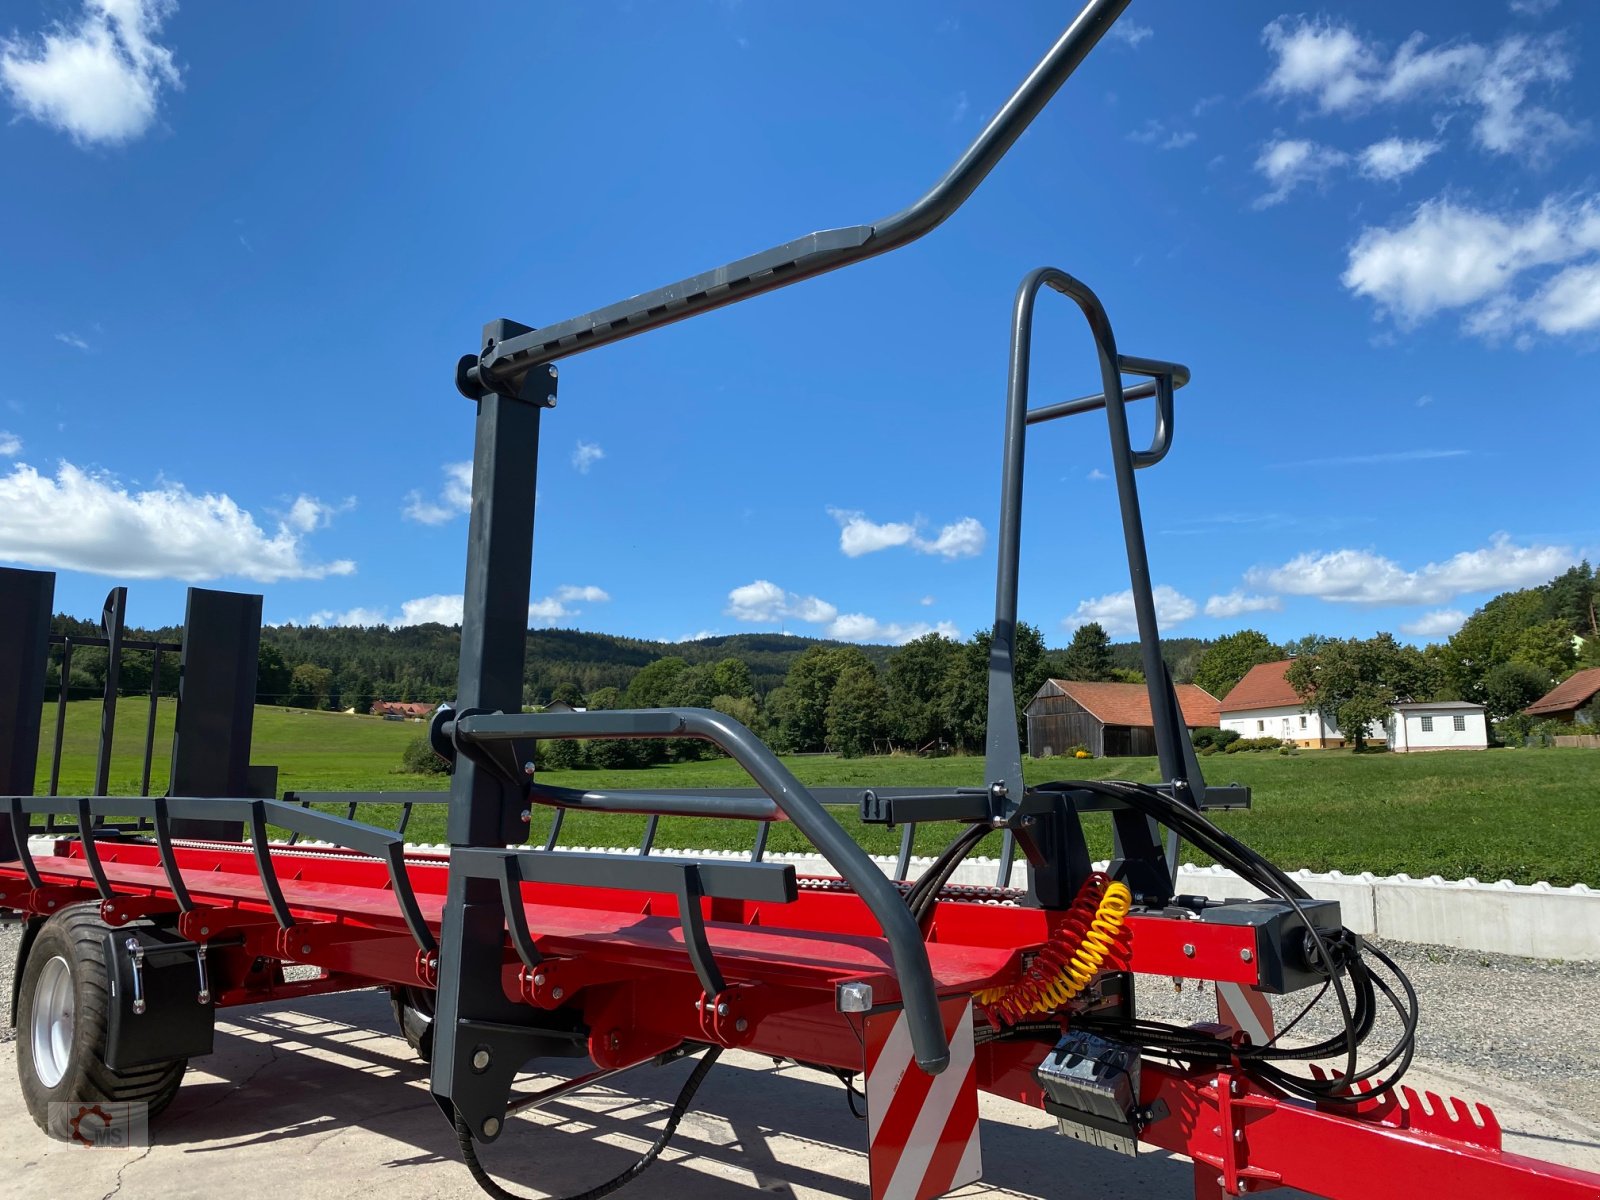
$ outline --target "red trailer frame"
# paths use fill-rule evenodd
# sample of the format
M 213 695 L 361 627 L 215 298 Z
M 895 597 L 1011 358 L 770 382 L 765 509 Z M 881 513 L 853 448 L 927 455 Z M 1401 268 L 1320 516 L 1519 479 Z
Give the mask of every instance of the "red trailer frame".
M 588 1055 L 603 1072 L 649 1063 L 687 1043 L 739 1048 L 852 1072 L 865 1072 L 865 1027 L 872 1013 L 838 1011 L 841 984 L 870 985 L 875 1013 L 894 1013 L 899 998 L 894 970 L 873 921 L 856 896 L 817 879 L 788 904 L 701 899 L 707 931 L 729 990 L 711 1015 L 683 942 L 677 900 L 669 894 L 524 883 L 521 898 L 544 965 L 532 971 L 506 946 L 501 987 L 511 1001 L 581 1013 Z M 221 1008 L 376 986 L 432 987 L 437 965 L 419 951 L 394 902 L 385 866 L 373 858 L 330 846 L 274 846 L 271 852 L 294 922 L 284 930 L 263 895 L 252 852 L 244 844 L 198 843 L 174 846 L 193 906 L 180 911 L 153 845 L 102 846 L 103 868 L 116 896 L 101 901 L 79 841 L 63 840 L 33 858 L 42 886 L 32 887 L 19 867 L 0 864 L 0 905 L 42 919 L 75 904 L 95 904 L 113 928 L 155 917 L 172 917 L 181 936 L 206 946 L 214 1004 Z M 1284 1096 L 1237 1070 L 1188 1071 L 1146 1060 L 1140 1097 L 1143 1107 L 1163 1114 L 1140 1130 L 1145 1143 L 1194 1158 L 1196 1197 L 1235 1196 L 1287 1185 L 1337 1200 L 1436 1195 L 1597 1200 L 1600 1176 L 1506 1153 L 1490 1110 L 1405 1089 L 1352 1111 L 1333 1111 Z M 942 1000 L 964 1002 L 976 991 L 1017 979 L 1026 957 L 1046 942 L 1055 913 L 1016 905 L 946 899 L 938 902 L 928 949 Z M 1129 920 L 1136 972 L 1257 986 L 1256 931 L 1166 917 L 1133 915 Z M 976 1046 L 971 1085 L 1006 1099 L 1044 1108 L 1047 1099 L 1034 1073 L 1050 1046 L 1040 1041 L 994 1041 Z M 436 929 L 449 868 L 446 854 L 408 853 L 405 868 L 427 919 Z M 285 982 L 284 965 L 315 966 L 316 978 Z M 902 1077 L 913 1086 L 928 1077 L 912 1068 Z M 1219 1039 L 1238 1032 L 1218 1025 Z

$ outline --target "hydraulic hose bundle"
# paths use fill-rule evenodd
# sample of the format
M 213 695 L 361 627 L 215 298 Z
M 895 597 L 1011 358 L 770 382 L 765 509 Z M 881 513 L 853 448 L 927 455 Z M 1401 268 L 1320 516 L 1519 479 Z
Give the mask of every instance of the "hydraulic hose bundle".
M 1083 991 L 1102 970 L 1126 970 L 1131 962 L 1130 931 L 1124 922 L 1133 901 L 1128 887 L 1097 871 L 1085 881 L 1061 922 L 1057 924 L 1017 983 L 978 992 L 974 998 L 993 1022 L 1012 1026 L 1030 1016 L 1054 1013 Z
M 1391 1090 L 1405 1073 L 1413 1057 L 1419 1012 L 1417 995 L 1410 981 L 1390 957 L 1346 929 L 1327 936 L 1316 928 L 1300 905 L 1310 895 L 1276 865 L 1208 820 L 1199 811 L 1145 785 L 1118 781 L 1072 781 L 1043 785 L 1045 791 L 1084 790 L 1098 792 L 1155 819 L 1265 893 L 1286 902 L 1299 915 L 1309 938 L 1313 960 L 1327 980 L 1304 1009 L 1264 1046 L 1235 1046 L 1189 1029 L 1146 1020 L 1096 1015 L 1084 1017 L 1078 1024 L 1175 1060 L 1192 1064 L 1235 1063 L 1289 1093 L 1321 1103 L 1356 1104 Z M 1331 992 L 1339 1003 L 1342 1032 L 1305 1047 L 1286 1048 L 1277 1044 Z M 1376 1022 L 1380 993 L 1399 1017 L 1402 1031 L 1392 1046 L 1374 1064 L 1359 1065 L 1359 1050 Z M 1322 1080 L 1293 1074 L 1276 1065 L 1286 1061 L 1308 1061 L 1326 1058 L 1344 1058 L 1343 1069 Z M 1373 971 L 1365 956 L 1382 965 L 1388 978 Z

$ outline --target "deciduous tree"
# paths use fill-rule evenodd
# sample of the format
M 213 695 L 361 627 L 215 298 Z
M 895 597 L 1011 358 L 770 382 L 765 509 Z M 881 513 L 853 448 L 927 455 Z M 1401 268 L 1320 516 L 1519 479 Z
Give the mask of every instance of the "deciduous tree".
M 1247 629 L 1217 639 L 1202 655 L 1195 671 L 1193 682 L 1220 699 L 1225 697 L 1252 667 L 1284 658 L 1284 650 L 1256 629 Z

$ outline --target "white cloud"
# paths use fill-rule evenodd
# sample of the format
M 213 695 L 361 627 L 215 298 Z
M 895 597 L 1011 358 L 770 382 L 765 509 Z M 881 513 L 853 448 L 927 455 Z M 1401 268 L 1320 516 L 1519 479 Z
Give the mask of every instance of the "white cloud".
M 1556 8 L 1561 0 L 1510 0 L 1509 9 L 1514 13 L 1536 17 L 1543 16 Z
M 470 512 L 473 465 L 471 461 L 445 464 L 440 468 L 445 478 L 438 496 L 433 499 L 425 498 L 419 490 L 413 490 L 407 494 L 406 503 L 402 511 L 406 518 L 428 525 L 439 525 Z
M 1280 17 L 1265 27 L 1262 38 L 1276 61 L 1263 87 L 1269 96 L 1312 99 L 1321 113 L 1354 114 L 1380 105 L 1429 100 L 1476 111 L 1472 138 L 1485 151 L 1538 161 L 1559 145 L 1575 140 L 1582 132 L 1558 114 L 1528 100 L 1531 90 L 1567 82 L 1572 77 L 1572 61 L 1560 36 L 1531 37 L 1512 33 L 1490 46 L 1462 38 L 1428 49 L 1426 36 L 1415 32 L 1390 57 L 1378 42 L 1365 39 L 1350 26 L 1330 20 Z
M 861 613 L 842 614 L 831 622 L 823 632 L 824 636 L 833 640 L 864 643 L 884 643 L 901 645 L 930 633 L 936 632 L 948 638 L 959 639 L 961 634 L 955 625 L 947 621 L 931 624 L 924 622 L 907 623 L 883 622 Z
M 874 523 L 860 511 L 829 508 L 828 512 L 840 524 L 840 550 L 847 556 L 853 558 L 895 547 L 908 545 L 918 552 L 953 559 L 976 556 L 981 553 L 986 542 L 986 530 L 976 518 L 967 517 L 942 527 L 934 538 L 924 538 L 918 533 L 920 518 L 915 522 Z
M 1442 603 L 1463 595 L 1521 588 L 1544 582 L 1576 561 L 1571 548 L 1545 545 L 1518 546 L 1505 534 L 1495 534 L 1488 547 L 1459 553 L 1446 560 L 1407 571 L 1390 559 L 1368 550 L 1344 549 L 1322 554 L 1305 553 L 1276 568 L 1256 567 L 1245 574 L 1248 584 L 1293 595 L 1310 596 L 1329 602 L 1373 605 Z
M 1096 482 L 1109 480 L 1111 476 L 1098 468 L 1093 468 L 1088 473 L 1086 477 L 1087 480 Z
M 1280 597 L 1269 595 L 1251 595 L 1237 589 L 1224 595 L 1213 595 L 1204 603 L 1205 616 L 1216 618 L 1230 618 L 1249 613 L 1281 610 L 1282 604 Z
M 69 134 L 79 145 L 123 143 L 144 133 L 154 122 L 163 88 L 181 88 L 181 74 L 170 49 L 155 41 L 164 20 L 177 8 L 173 0 L 86 0 L 74 23 L 58 23 L 34 40 L 0 40 L 0 83 L 20 113 Z
M 1149 119 L 1141 128 L 1128 134 L 1128 139 L 1141 144 L 1153 145 L 1162 150 L 1181 149 L 1197 141 L 1198 135 L 1192 131 L 1171 129 L 1159 120 Z
M 599 444 L 579 440 L 576 445 L 571 458 L 573 467 L 581 474 L 587 474 L 594 463 L 606 457 L 602 448 Z
M 265 582 L 352 574 L 356 564 L 347 560 L 316 564 L 305 559 L 304 531 L 285 520 L 270 535 L 227 494 L 194 494 L 180 483 L 163 482 L 144 490 L 132 490 L 109 474 L 95 473 L 62 461 L 53 479 L 20 462 L 0 482 L 0 557 L 39 566 L 134 578 L 169 578 L 195 582 L 229 575 Z
M 93 349 L 88 342 L 75 332 L 59 332 L 54 335 L 55 340 L 80 351 L 88 352 Z
M 1124 18 L 1114 23 L 1109 31 L 1109 37 L 1132 47 L 1137 47 L 1152 36 L 1154 32 L 1152 28 Z
M 936 602 L 936 598 L 931 595 L 926 595 L 921 598 L 919 602 L 921 605 L 926 607 L 934 605 Z
M 959 92 L 953 105 L 951 119 L 952 123 L 958 123 L 964 119 L 970 108 L 970 102 L 967 92 L 963 90 Z
M 1407 328 L 1444 310 L 1465 310 L 1465 331 L 1494 340 L 1527 325 L 1554 336 L 1600 329 L 1600 281 L 1595 270 L 1600 249 L 1600 195 L 1580 199 L 1548 199 L 1536 209 L 1496 214 L 1440 198 L 1419 204 L 1408 221 L 1390 227 L 1364 229 L 1352 247 L 1341 280 L 1348 290 L 1371 300 Z M 1570 267 L 1542 280 L 1536 277 L 1542 269 L 1571 263 Z
M 0 431 L 0 457 L 13 457 L 21 453 L 23 443 L 18 436 L 8 431 Z
M 1448 637 L 1456 632 L 1466 621 L 1468 613 L 1457 609 L 1439 609 L 1424 614 L 1416 620 L 1400 626 L 1402 632 L 1411 636 L 1424 637 Z
M 841 524 L 840 549 L 847 557 L 855 557 L 911 543 L 916 536 L 916 526 L 909 523 L 877 523 L 870 520 L 861 512 L 829 508 L 828 512 Z
M 975 518 L 967 517 L 942 527 L 936 538 L 930 540 L 918 538 L 913 543 L 915 549 L 922 553 L 940 555 L 948 559 L 974 557 L 981 553 L 986 542 L 986 532 L 982 524 Z
M 1072 629 L 1096 621 L 1110 634 L 1129 634 L 1138 633 L 1132 591 L 1128 590 L 1080 602 L 1074 613 L 1063 620 L 1063 626 Z M 1165 630 L 1193 617 L 1199 610 L 1196 602 L 1164 583 L 1154 587 L 1153 594 L 1158 624 Z
M 338 504 L 329 504 L 309 495 L 301 494 L 293 502 L 282 518 L 285 524 L 301 533 L 310 533 L 330 525 L 335 516 L 353 510 L 357 504 L 355 498 L 351 497 Z
M 1331 172 L 1348 163 L 1348 155 L 1338 150 L 1304 139 L 1279 139 L 1266 144 L 1255 163 L 1255 168 L 1272 185 L 1271 190 L 1254 201 L 1254 207 L 1261 209 L 1281 203 L 1297 188 L 1304 184 L 1320 186 Z
M 1420 448 L 1400 451 L 1383 451 L 1366 454 L 1337 456 L 1272 464 L 1275 469 L 1288 469 L 1380 465 L 1402 462 L 1425 461 L 1456 458 L 1468 456 L 1471 452 L 1463 449 L 1448 449 Z
M 733 589 L 729 592 L 726 614 L 740 621 L 763 623 L 771 623 L 787 619 L 795 619 L 808 623 L 819 624 L 832 621 L 837 615 L 837 607 L 814 596 L 802 596 L 788 592 L 768 580 L 758 580 Z
M 1372 179 L 1387 181 L 1397 180 L 1415 171 L 1443 147 L 1443 143 L 1436 140 L 1408 139 L 1397 137 L 1391 137 L 1367 146 L 1358 156 L 1360 174 Z
M 955 639 L 961 635 L 951 622 L 930 623 L 924 622 L 902 623 L 880 621 L 863 613 L 840 614 L 834 604 L 815 596 L 795 594 L 770 581 L 759 579 L 729 591 L 725 614 L 739 621 L 767 624 L 790 620 L 821 626 L 820 636 L 842 641 L 902 644 L 931 632 L 938 632 Z
M 315 613 L 308 620 L 308 624 L 319 626 L 385 626 L 396 628 L 432 623 L 450 626 L 461 625 L 465 598 L 460 594 L 435 594 L 403 601 L 397 615 L 385 609 L 358 607 L 341 613 L 327 610 Z M 563 585 L 553 595 L 531 602 L 528 607 L 529 625 L 548 625 L 580 614 L 581 610 L 568 607 L 574 601 L 601 602 L 610 600 L 609 595 L 598 587 Z

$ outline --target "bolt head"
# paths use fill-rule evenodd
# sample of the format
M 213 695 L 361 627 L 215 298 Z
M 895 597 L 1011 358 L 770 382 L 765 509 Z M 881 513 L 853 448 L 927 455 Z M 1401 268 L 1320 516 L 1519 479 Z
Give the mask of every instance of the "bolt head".
M 748 1022 L 745 1018 L 741 1018 L 736 1021 L 735 1026 L 736 1031 L 743 1034 L 748 1028 Z
M 309 944 L 303 944 L 300 949 L 301 955 L 309 955 L 312 951 L 312 946 Z
M 484 1049 L 479 1049 L 472 1056 L 472 1066 L 474 1070 L 480 1073 L 488 1069 L 491 1061 L 491 1057 L 488 1051 Z
M 1196 948 L 1193 944 L 1185 943 L 1182 948 L 1182 952 L 1185 957 L 1193 958 L 1196 953 Z
M 565 989 L 558 986 L 552 990 L 552 998 L 558 1001 L 564 998 L 565 993 Z
M 533 977 L 533 982 L 536 987 L 543 987 L 546 981 L 546 976 L 542 973 L 536 973 Z
M 531 810 L 525 809 L 520 812 L 519 817 L 521 823 L 528 824 L 531 822 Z
M 552 378 L 556 378 L 559 372 L 557 366 L 554 364 L 548 364 L 547 369 L 548 375 Z
M 535 774 L 535 762 L 531 761 L 525 761 L 522 768 L 525 774 L 531 776 Z
M 501 1123 L 499 1119 L 494 1117 L 489 1117 L 483 1122 L 482 1129 L 484 1136 L 491 1138 L 496 1137 L 500 1131 Z
M 209 927 L 201 926 L 198 933 L 202 936 L 208 936 L 210 932 Z
M 1243 1129 L 1235 1129 L 1234 1131 L 1233 1138 L 1235 1142 L 1243 1142 L 1244 1138 L 1244 1133 Z
M 1253 961 L 1253 951 L 1248 948 L 1244 948 L 1240 950 L 1240 956 L 1241 960 L 1247 963 Z

